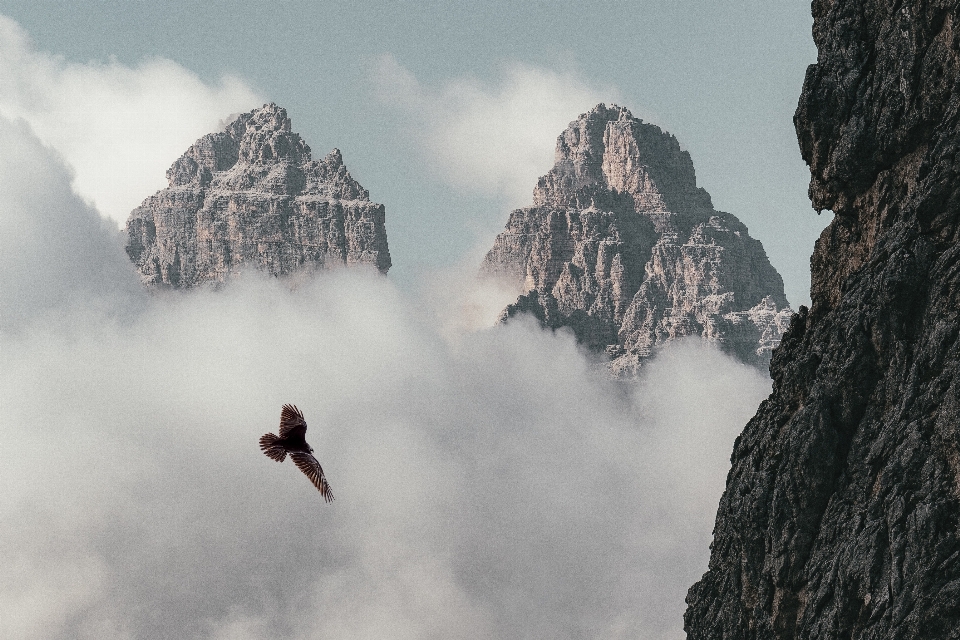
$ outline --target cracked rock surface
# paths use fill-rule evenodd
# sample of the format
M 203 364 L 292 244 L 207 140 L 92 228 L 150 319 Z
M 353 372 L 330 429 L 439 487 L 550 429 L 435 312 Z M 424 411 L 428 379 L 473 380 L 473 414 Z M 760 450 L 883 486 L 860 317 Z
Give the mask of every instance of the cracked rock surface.
M 167 170 L 168 187 L 147 198 L 130 216 L 127 223 L 127 253 L 138 268 L 144 284 L 187 288 L 206 283 L 222 283 L 231 271 L 250 265 L 278 276 L 305 269 L 327 268 L 339 265 L 370 264 L 385 274 L 391 265 L 383 205 L 370 202 L 368 193 L 351 177 L 337 148 L 321 160 L 312 160 L 310 147 L 293 131 L 285 109 L 271 103 L 237 117 L 220 132 L 209 134 L 197 141 Z
M 549 328 L 570 327 L 585 346 L 608 353 L 615 374 L 630 375 L 663 343 L 685 336 L 702 336 L 746 362 L 765 367 L 791 316 L 781 278 L 769 261 L 760 242 L 750 237 L 745 226 L 733 215 L 714 210 L 709 194 L 697 186 L 693 163 L 675 137 L 632 116 L 624 107 L 600 105 L 579 117 L 558 137 L 555 166 L 535 186 L 533 206 L 515 210 L 483 262 L 481 271 L 511 280 L 524 294 L 503 312 L 502 321 L 520 312 L 531 313 Z
M 688 591 L 685 627 L 690 639 L 815 638 L 819 640 L 901 638 L 960 639 L 960 235 L 960 5 L 956 1 L 818 0 L 812 3 L 818 61 L 808 69 L 795 118 L 801 152 L 811 171 L 810 194 L 815 209 L 831 209 L 836 216 L 817 242 L 812 261 L 812 306 L 797 313 L 772 360 L 773 390 L 736 442 L 726 488 L 717 515 L 709 571 Z

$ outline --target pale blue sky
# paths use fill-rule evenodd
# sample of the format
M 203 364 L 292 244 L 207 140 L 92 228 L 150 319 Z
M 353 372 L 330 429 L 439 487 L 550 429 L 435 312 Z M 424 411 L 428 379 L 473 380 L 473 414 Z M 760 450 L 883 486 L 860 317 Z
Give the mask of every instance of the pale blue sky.
M 386 55 L 415 77 L 424 96 L 436 95 L 465 78 L 493 96 L 504 83 L 506 71 L 518 65 L 573 77 L 596 95 L 607 96 L 675 134 L 694 159 L 700 185 L 710 192 L 717 208 L 737 215 L 763 243 L 785 282 L 787 295 L 794 307 L 808 302 L 809 258 L 816 237 L 830 216 L 813 213 L 806 198 L 807 170 L 800 158 L 791 121 L 806 66 L 815 60 L 808 3 L 775 1 L 496 2 L 249 2 L 181 1 L 177 2 L 1 0 L 0 12 L 17 21 L 30 34 L 37 48 L 79 62 L 116 60 L 129 66 L 157 56 L 173 60 L 211 83 L 228 73 L 243 79 L 259 94 L 286 107 L 297 129 L 319 156 L 338 146 L 351 172 L 385 207 L 396 280 L 411 281 L 419 270 L 451 264 L 490 242 L 517 199 L 495 189 L 453 183 L 424 163 L 415 105 L 397 106 L 378 93 L 376 71 Z

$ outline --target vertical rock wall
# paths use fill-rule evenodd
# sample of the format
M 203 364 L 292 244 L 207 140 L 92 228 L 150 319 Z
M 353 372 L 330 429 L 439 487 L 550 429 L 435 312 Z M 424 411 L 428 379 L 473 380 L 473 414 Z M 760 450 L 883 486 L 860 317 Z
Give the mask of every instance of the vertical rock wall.
M 812 3 L 818 62 L 808 69 L 795 119 L 801 151 L 811 170 L 810 195 L 815 209 L 832 209 L 835 219 L 818 240 L 812 260 L 812 307 L 797 314 L 772 361 L 773 391 L 736 442 L 726 489 L 718 511 L 709 572 L 689 591 L 685 624 L 690 639 L 805 638 L 960 638 L 960 228 L 960 8 L 956 1 L 818 0 Z

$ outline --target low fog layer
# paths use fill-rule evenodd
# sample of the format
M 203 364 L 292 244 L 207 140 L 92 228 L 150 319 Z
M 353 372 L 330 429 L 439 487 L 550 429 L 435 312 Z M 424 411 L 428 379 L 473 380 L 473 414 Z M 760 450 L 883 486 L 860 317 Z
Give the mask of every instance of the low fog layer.
M 680 638 L 685 590 L 705 570 L 713 519 L 735 437 L 770 387 L 766 377 L 698 343 L 682 343 L 662 352 L 636 384 L 608 380 L 566 333 L 541 332 L 531 321 L 468 332 L 440 302 L 464 299 L 447 291 L 405 293 L 374 272 L 341 269 L 292 284 L 247 273 L 222 290 L 147 296 L 140 291 L 114 230 L 70 192 L 68 170 L 21 124 L 0 120 L 4 148 L 17 148 L 19 161 L 0 164 L 0 486 L 0 547 L 6 551 L 0 572 L 0 636 L 28 639 L 119 638 Z M 258 451 L 258 437 L 275 429 L 283 402 L 299 404 L 311 428 L 307 433 L 338 499 L 329 506 L 289 461 L 278 465 Z

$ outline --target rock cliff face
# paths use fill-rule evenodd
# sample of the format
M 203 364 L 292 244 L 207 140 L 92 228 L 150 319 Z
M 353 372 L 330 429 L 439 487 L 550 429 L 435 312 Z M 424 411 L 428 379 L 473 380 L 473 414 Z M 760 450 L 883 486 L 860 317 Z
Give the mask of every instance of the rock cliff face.
M 369 201 L 368 193 L 348 173 L 336 148 L 321 161 L 311 160 L 311 150 L 292 128 L 284 109 L 271 104 L 236 117 L 223 131 L 204 136 L 167 170 L 169 187 L 150 197 L 131 213 L 127 226 L 127 253 L 139 269 L 144 284 L 187 288 L 207 282 L 221 283 L 231 270 L 251 264 L 276 276 L 300 270 L 348 264 L 370 264 L 385 273 L 391 265 L 385 228 L 383 206 Z
M 818 240 L 812 261 L 812 306 L 797 313 L 772 361 L 773 391 L 736 442 L 726 489 L 718 511 L 709 572 L 689 591 L 685 626 L 691 639 L 804 638 L 960 638 L 960 211 L 960 6 L 956 1 L 818 0 L 812 3 L 818 62 L 808 69 L 795 119 L 802 154 L 811 170 L 810 196 L 816 209 L 832 209 L 836 217 Z
M 533 206 L 514 211 L 483 262 L 482 271 L 512 280 L 526 293 L 503 312 L 502 320 L 521 312 L 533 313 L 546 327 L 570 326 L 580 341 L 592 348 L 607 350 L 616 373 L 629 374 L 660 344 L 678 337 L 697 335 L 712 340 L 747 362 L 765 366 L 790 318 L 781 277 L 770 264 L 761 245 L 734 216 L 714 210 L 708 192 L 697 187 L 693 163 L 674 137 L 633 117 L 626 108 L 600 105 L 571 123 L 558 139 L 555 166 L 536 185 Z

